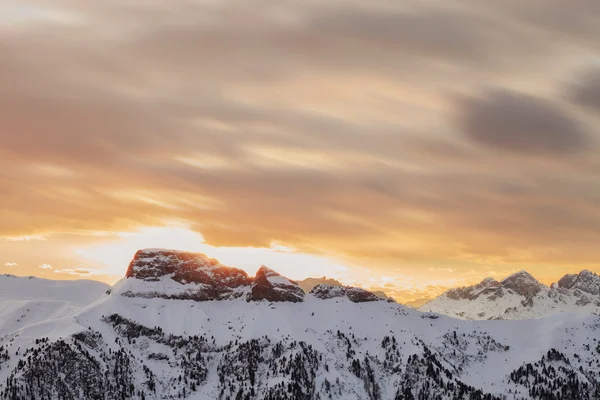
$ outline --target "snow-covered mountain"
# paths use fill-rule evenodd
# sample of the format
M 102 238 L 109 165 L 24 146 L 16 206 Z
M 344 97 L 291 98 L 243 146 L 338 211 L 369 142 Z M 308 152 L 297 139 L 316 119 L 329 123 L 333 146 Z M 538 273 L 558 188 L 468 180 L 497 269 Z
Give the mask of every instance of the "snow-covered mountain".
M 478 284 L 471 286 L 448 290 L 444 294 L 420 307 L 421 311 L 438 313 L 464 319 L 530 319 L 562 312 L 571 313 L 596 314 L 600 313 L 600 276 L 586 270 L 576 274 L 567 275 L 549 287 L 539 282 L 535 278 L 525 271 L 518 272 L 499 282 L 492 278 L 487 278 Z
M 324 285 L 315 287 L 307 294 L 294 282 L 263 266 L 254 277 L 198 254 L 158 250 L 138 251 L 124 278 L 105 295 L 74 314 L 25 326 L 0 339 L 0 399 L 279 399 L 368 399 L 372 400 L 449 399 L 497 400 L 502 399 L 600 399 L 600 316 L 567 313 L 526 321 L 464 321 L 410 309 L 397 303 L 385 301 L 362 289 Z

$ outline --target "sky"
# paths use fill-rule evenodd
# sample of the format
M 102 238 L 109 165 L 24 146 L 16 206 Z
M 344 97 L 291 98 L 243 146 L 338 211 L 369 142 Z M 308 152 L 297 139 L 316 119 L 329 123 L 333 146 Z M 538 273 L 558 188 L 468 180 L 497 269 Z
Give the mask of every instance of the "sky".
M 488 276 L 499 278 L 524 268 L 546 284 L 584 268 L 600 273 L 600 2 L 594 0 L 417 1 L 291 0 L 128 0 L 3 0 L 0 13 L 0 272 L 60 279 L 91 278 L 113 283 L 121 277 L 137 247 L 163 247 L 202 252 L 253 273 L 263 263 L 295 279 L 327 275 L 346 283 L 384 290 L 402 300 L 433 296 L 450 287 L 477 282 Z

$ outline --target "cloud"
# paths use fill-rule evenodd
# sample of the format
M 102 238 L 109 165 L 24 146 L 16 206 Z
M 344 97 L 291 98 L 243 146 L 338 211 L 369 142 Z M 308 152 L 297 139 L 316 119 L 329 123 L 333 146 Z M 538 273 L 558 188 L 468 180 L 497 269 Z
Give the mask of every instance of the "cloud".
M 592 111 L 597 112 L 600 110 L 600 67 L 598 67 L 589 71 L 581 77 L 579 77 L 570 89 L 571 99 L 578 104 Z
M 92 271 L 87 269 L 79 268 L 62 268 L 64 269 L 54 270 L 54 273 L 82 276 L 91 276 L 95 274 L 94 271 Z
M 11 267 L 18 266 L 18 264 L 14 262 L 6 262 L 4 265 L 7 267 Z
M 1 237 L 53 251 L 32 238 L 135 230 L 143 226 L 161 226 L 172 220 L 184 220 L 215 246 L 270 246 L 274 241 L 304 252 L 335 254 L 357 265 L 401 266 L 416 277 L 439 263 L 459 274 L 477 259 L 494 258 L 498 263 L 537 259 L 553 263 L 591 262 L 598 259 L 598 187 L 597 122 L 564 100 L 591 103 L 589 95 L 570 96 L 562 81 L 588 82 L 572 71 L 573 65 L 587 64 L 598 44 L 600 24 L 591 23 L 599 2 L 576 0 L 567 8 L 558 0 L 451 3 L 411 1 L 384 5 L 353 1 L 327 4 L 257 0 L 250 3 L 183 1 L 119 1 L 87 2 L 63 0 L 32 22 L 0 25 L 0 172 L 0 200 L 3 216 Z M 45 1 L 28 0 L 33 7 L 49 7 Z M 45 258 L 34 263 L 69 264 Z M 497 89 L 480 90 L 493 83 Z
M 565 111 L 546 100 L 523 93 L 514 91 L 495 89 L 487 92 L 481 97 L 465 99 L 460 107 L 461 125 L 467 138 L 476 144 L 490 148 L 517 153 L 530 154 L 546 153 L 551 154 L 567 154 L 585 150 L 590 144 L 587 136 L 577 121 Z
M 26 235 L 22 236 L 9 236 L 4 238 L 5 240 L 10 241 L 18 242 L 23 241 L 30 242 L 28 241 L 41 240 L 45 240 L 47 239 L 43 236 L 39 235 Z
M 44 269 L 53 269 L 53 267 L 51 265 L 47 264 L 43 264 L 39 266 L 39 268 Z

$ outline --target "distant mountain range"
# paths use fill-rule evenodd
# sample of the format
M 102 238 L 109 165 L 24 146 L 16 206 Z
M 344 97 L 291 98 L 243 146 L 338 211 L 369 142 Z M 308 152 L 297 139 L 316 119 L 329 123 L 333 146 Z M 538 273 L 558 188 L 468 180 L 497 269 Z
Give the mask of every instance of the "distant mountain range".
M 529 319 L 559 313 L 580 313 L 587 314 L 600 313 L 600 276 L 592 272 L 585 270 L 577 274 L 566 275 L 557 282 L 549 286 L 542 284 L 526 271 L 520 271 L 500 281 L 488 277 L 478 284 L 449 290 L 433 300 L 428 302 L 420 307 L 421 311 L 438 313 L 464 319 Z
M 520 400 L 592 400 L 600 398 L 600 316 L 564 313 L 525 321 L 465 321 L 411 309 L 392 301 L 387 301 L 366 290 L 328 283 L 313 286 L 307 294 L 297 283 L 264 266 L 253 276 L 203 255 L 170 250 L 150 249 L 137 252 L 124 278 L 111 287 L 88 281 L 60 282 L 33 278 L 0 277 L 0 296 L 3 309 L 0 321 L 0 399 L 15 400 L 211 399 L 228 400 L 415 400 L 419 399 Z M 488 279 L 477 287 L 457 289 L 444 294 L 451 301 L 472 301 L 491 297 L 522 296 L 533 300 L 546 290 L 523 272 L 496 283 Z M 581 274 L 568 277 L 551 290 L 578 291 L 591 297 L 595 286 L 592 275 Z

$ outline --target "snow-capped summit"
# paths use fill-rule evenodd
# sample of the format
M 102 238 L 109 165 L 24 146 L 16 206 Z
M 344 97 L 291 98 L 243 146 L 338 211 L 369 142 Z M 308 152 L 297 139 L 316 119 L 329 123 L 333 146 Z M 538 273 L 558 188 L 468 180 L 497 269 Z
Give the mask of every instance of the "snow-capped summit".
M 535 279 L 532 275 L 525 271 L 521 271 L 511 275 L 499 282 L 489 277 L 476 285 L 449 290 L 437 298 L 420 307 L 420 311 L 439 313 L 465 319 L 528 319 L 563 312 L 586 313 L 600 313 L 600 277 L 589 271 L 583 271 L 579 274 L 567 275 L 551 286 L 546 286 Z
M 304 292 L 297 283 L 282 276 L 273 270 L 265 266 L 261 266 L 253 280 L 252 285 L 247 297 L 247 301 L 258 301 L 265 300 L 273 302 L 279 302 L 283 301 L 294 302 L 302 302 L 305 296 Z
M 517 272 L 502 280 L 501 285 L 508 289 L 512 289 L 516 293 L 522 296 L 529 297 L 534 296 L 547 287 L 538 281 L 530 274 L 526 271 L 522 270 L 522 271 Z
M 131 297 L 186 299 L 201 301 L 230 299 L 243 296 L 251 284 L 251 280 L 246 272 L 242 270 L 222 265 L 215 259 L 210 258 L 203 254 L 179 251 L 155 249 L 139 250 L 131 262 L 127 271 L 126 277 L 117 288 L 123 295 Z
M 577 274 L 572 274 L 566 275 L 558 281 L 558 287 L 568 289 L 578 289 L 586 293 L 591 295 L 600 296 L 600 276 L 588 270 L 584 270 Z
M 217 260 L 198 253 L 157 249 L 139 250 L 131 262 L 125 278 L 114 289 L 122 295 L 127 297 L 158 298 L 203 301 L 238 299 L 244 297 L 248 301 L 281 301 L 298 302 L 303 301 L 304 292 L 297 284 L 265 266 L 261 266 L 254 277 L 249 277 L 244 270 L 223 265 Z

